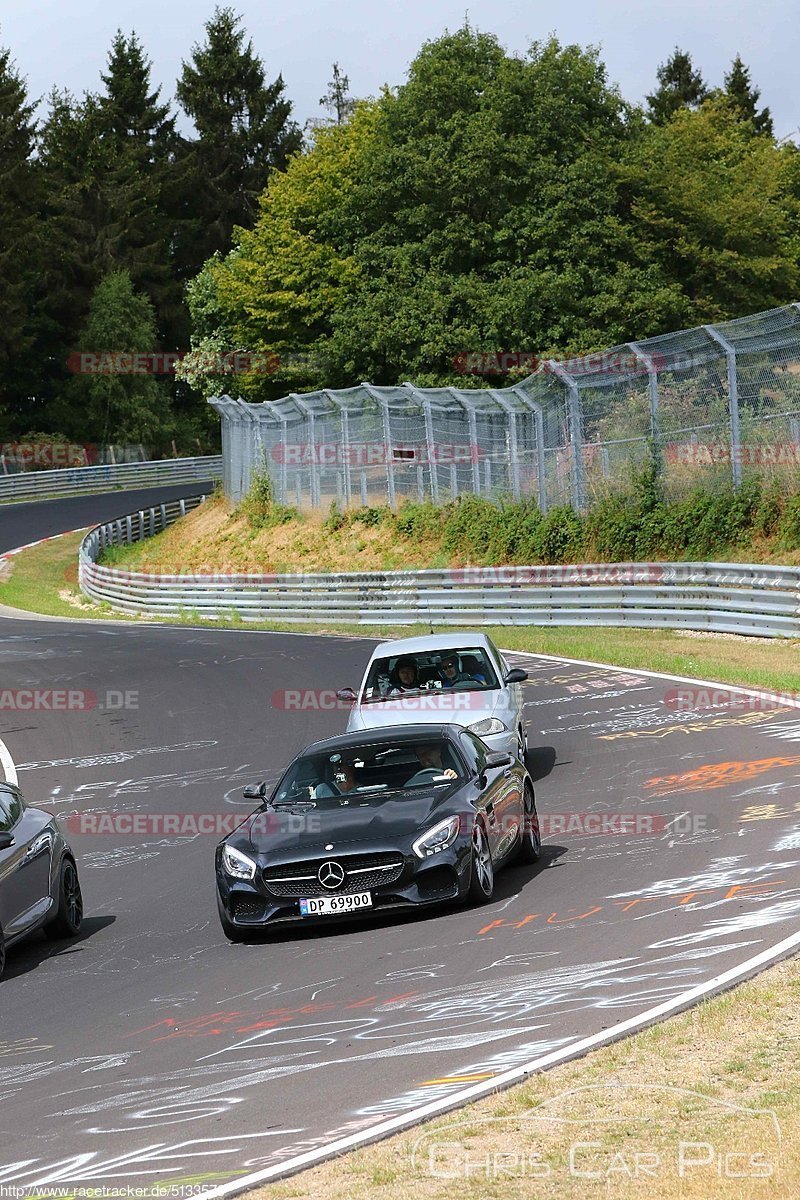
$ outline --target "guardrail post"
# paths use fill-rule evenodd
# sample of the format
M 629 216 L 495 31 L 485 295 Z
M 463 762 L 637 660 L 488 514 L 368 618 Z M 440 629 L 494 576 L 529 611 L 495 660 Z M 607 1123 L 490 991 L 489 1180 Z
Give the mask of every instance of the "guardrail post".
M 727 363 L 727 375 L 729 402 L 729 420 L 731 443 L 731 458 L 732 476 L 734 488 L 738 488 L 741 483 L 741 453 L 737 367 L 735 346 L 712 325 L 703 325 L 703 331 L 724 350 Z

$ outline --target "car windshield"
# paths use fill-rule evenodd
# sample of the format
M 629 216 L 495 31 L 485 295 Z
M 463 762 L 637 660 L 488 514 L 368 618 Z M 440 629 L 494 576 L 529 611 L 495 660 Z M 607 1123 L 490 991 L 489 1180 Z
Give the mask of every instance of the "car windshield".
M 408 693 L 419 695 L 426 692 L 459 691 L 490 691 L 500 686 L 486 650 L 479 646 L 466 646 L 442 650 L 418 651 L 413 654 L 400 654 L 374 660 L 370 667 L 361 698 L 361 703 L 391 702 Z
M 389 794 L 426 788 L 452 786 L 465 778 L 465 771 L 461 760 L 445 738 L 424 738 L 413 743 L 408 740 L 384 740 L 379 743 L 317 755 L 302 756 L 295 761 L 281 780 L 271 801 L 273 805 L 327 802 L 331 805 L 366 804 Z

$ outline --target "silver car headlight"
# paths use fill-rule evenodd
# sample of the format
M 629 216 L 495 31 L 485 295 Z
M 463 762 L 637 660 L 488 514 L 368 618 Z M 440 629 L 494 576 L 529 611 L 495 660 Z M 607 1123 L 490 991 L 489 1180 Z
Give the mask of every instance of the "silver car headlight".
M 251 880 L 255 877 L 256 867 L 255 861 L 233 847 L 226 844 L 223 848 L 222 855 L 223 866 L 227 874 L 235 878 L 247 880 Z
M 495 734 L 499 734 L 507 731 L 507 727 L 497 717 L 492 717 L 483 719 L 475 724 L 469 726 L 469 730 L 476 735 L 482 737 Z
M 413 851 L 419 858 L 424 859 L 449 847 L 457 837 L 460 826 L 460 817 L 455 815 L 436 824 L 415 841 L 412 846 Z

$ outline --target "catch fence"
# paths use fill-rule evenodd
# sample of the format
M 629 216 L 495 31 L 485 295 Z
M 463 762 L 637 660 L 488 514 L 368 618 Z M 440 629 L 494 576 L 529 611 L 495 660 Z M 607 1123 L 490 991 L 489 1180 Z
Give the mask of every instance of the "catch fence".
M 667 493 L 675 496 L 697 485 L 739 484 L 752 473 L 795 481 L 800 475 L 800 305 L 794 304 L 743 318 L 628 343 L 595 354 L 540 362 L 535 372 L 513 386 L 458 388 L 379 387 L 366 382 L 347 389 L 323 389 L 257 405 L 223 395 L 209 401 L 222 418 L 223 472 L 226 493 L 236 501 L 246 493 L 256 472 L 268 472 L 279 502 L 304 508 L 398 503 L 404 499 L 445 501 L 466 493 L 512 499 L 531 497 L 543 511 L 566 502 L 581 510 L 610 489 L 626 483 L 654 450 Z M 481 355 L 461 354 L 459 370 L 480 369 Z

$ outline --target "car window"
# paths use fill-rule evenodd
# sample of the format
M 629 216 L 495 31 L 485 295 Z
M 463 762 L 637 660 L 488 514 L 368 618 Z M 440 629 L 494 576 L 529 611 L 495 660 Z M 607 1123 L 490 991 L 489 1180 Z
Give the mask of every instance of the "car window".
M 361 703 L 376 703 L 410 693 L 417 694 L 434 691 L 486 691 L 500 688 L 495 667 L 483 646 L 475 646 L 467 644 L 449 649 L 434 649 L 407 654 L 401 654 L 375 659 L 369 669 L 361 696 Z
M 10 832 L 18 822 L 22 814 L 23 806 L 19 798 L 16 794 L 5 788 L 0 787 L 0 832 Z
M 324 755 L 303 755 L 293 763 L 279 783 L 272 799 L 273 804 L 303 804 L 329 801 L 333 804 L 368 804 L 392 793 L 426 787 L 451 786 L 455 780 L 464 782 L 464 764 L 447 739 L 440 737 L 421 737 L 419 742 L 410 743 L 408 739 L 383 739 L 378 743 L 330 752 Z
M 489 750 L 485 743 L 476 735 L 468 730 L 463 730 L 460 735 L 461 744 L 472 768 L 478 776 L 484 773 L 486 762 L 486 756 Z

